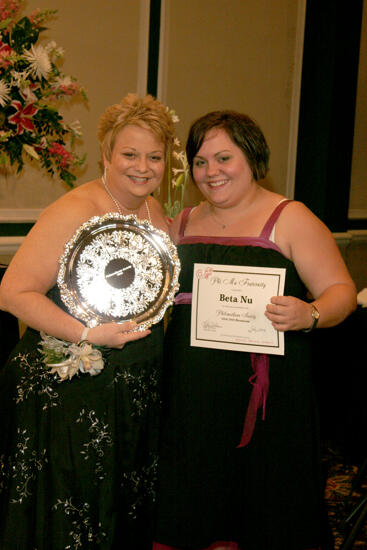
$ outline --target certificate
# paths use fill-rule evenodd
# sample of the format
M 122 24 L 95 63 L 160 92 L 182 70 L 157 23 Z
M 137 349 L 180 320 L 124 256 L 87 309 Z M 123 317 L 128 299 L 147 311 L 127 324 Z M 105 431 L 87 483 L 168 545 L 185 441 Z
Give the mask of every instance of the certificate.
M 191 327 L 191 346 L 271 354 L 284 355 L 284 332 L 277 331 L 265 316 L 266 305 L 270 302 L 272 296 L 283 295 L 285 279 L 285 268 L 275 268 L 239 266 L 194 263 Z

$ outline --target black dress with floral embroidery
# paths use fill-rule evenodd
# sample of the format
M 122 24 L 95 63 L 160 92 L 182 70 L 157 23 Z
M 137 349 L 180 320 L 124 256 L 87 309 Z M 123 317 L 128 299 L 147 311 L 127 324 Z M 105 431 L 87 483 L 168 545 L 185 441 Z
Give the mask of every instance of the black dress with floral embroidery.
M 0 549 L 5 550 L 54 550 L 135 548 L 150 549 L 152 544 L 151 531 L 157 460 L 156 448 L 160 399 L 159 385 L 162 356 L 163 327 L 161 323 L 152 328 L 152 333 L 142 340 L 126 344 L 123 350 L 108 350 L 105 356 L 105 368 L 98 376 L 83 374 L 62 382 L 45 368 L 39 350 L 40 334 L 32 329 L 28 329 L 0 374 Z M 59 292 L 54 287 L 49 296 L 60 306 Z

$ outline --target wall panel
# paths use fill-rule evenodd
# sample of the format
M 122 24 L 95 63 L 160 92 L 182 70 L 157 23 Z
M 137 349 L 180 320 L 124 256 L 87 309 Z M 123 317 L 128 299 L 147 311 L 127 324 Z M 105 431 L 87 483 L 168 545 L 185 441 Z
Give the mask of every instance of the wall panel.
M 241 0 L 209 0 L 180 2 L 173 0 L 168 0 L 164 3 L 165 25 L 163 33 L 159 95 L 170 107 L 175 109 L 182 120 L 181 137 L 185 136 L 191 121 L 210 110 L 228 108 L 245 112 L 256 119 L 264 131 L 271 149 L 271 171 L 266 183 L 268 187 L 285 194 L 292 185 L 290 181 L 292 169 L 288 164 L 290 139 L 292 147 L 296 147 L 296 135 L 292 134 L 292 117 L 297 116 L 298 90 L 301 66 L 304 2 L 291 0 L 245 2 Z

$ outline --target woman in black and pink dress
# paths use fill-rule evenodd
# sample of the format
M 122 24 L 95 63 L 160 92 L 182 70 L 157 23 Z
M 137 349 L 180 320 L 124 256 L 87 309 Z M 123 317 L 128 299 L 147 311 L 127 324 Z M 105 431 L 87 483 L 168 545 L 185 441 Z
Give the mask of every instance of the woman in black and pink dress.
M 332 326 L 342 321 L 356 306 L 355 288 L 331 233 L 304 205 L 267 190 L 259 184 L 268 171 L 269 150 L 262 132 L 255 122 L 245 115 L 230 111 L 208 113 L 191 126 L 186 151 L 193 179 L 205 198 L 196 208 L 184 210 L 172 223 L 172 235 L 177 244 L 182 265 L 180 290 L 166 336 L 165 384 L 156 542 L 156 550 L 182 549 L 301 550 L 317 549 L 320 544 L 320 505 L 321 501 L 318 423 L 311 377 L 310 329 Z M 190 346 L 191 295 L 194 263 L 286 268 L 284 295 L 272 297 L 264 313 L 275 329 L 285 333 L 285 352 L 283 356 L 204 348 Z

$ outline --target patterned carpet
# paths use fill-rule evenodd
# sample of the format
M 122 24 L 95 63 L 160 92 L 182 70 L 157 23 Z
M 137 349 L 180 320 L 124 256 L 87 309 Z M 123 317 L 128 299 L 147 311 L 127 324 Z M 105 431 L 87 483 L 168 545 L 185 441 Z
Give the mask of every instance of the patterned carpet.
M 332 539 L 327 546 L 327 550 L 339 549 L 344 539 L 350 533 L 351 527 L 358 516 L 357 515 L 352 519 L 352 523 L 347 524 L 343 529 L 343 522 L 358 505 L 367 494 L 367 469 L 365 470 L 361 480 L 361 484 L 353 494 L 349 497 L 352 485 L 359 468 L 364 461 L 361 461 L 346 459 L 338 449 L 333 448 L 326 446 L 323 455 L 323 466 L 327 476 L 325 492 L 329 522 L 332 534 L 328 539 Z M 353 546 L 357 550 L 367 550 L 367 518 L 361 529 Z

